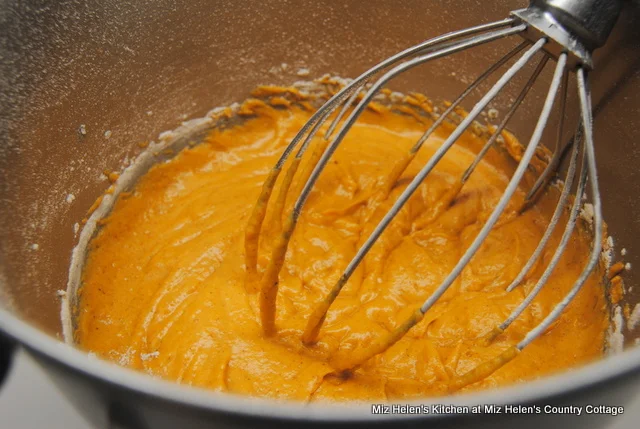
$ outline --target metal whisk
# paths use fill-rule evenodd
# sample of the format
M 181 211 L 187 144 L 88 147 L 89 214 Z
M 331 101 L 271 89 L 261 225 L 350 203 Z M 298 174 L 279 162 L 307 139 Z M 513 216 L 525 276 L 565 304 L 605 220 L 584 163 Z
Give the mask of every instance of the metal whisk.
M 622 0 L 533 0 L 528 8 L 512 12 L 507 19 L 446 34 L 415 45 L 381 62 L 344 87 L 315 112 L 287 147 L 266 180 L 246 231 L 246 264 L 248 284 L 259 284 L 261 321 L 266 335 L 275 334 L 275 300 L 278 288 L 278 278 L 292 233 L 311 190 L 335 150 L 376 93 L 393 78 L 414 67 L 457 52 L 514 35 L 522 36 L 524 41 L 478 77 L 434 122 L 404 158 L 398 161 L 378 197 L 383 199 L 430 135 L 479 84 L 516 55 L 522 54 L 472 109 L 404 190 L 355 255 L 335 285 L 310 315 L 302 340 L 306 344 L 314 343 L 333 302 L 372 246 L 411 196 L 455 142 L 513 77 L 527 65 L 537 53 L 545 53 L 531 76 L 484 147 L 456 185 L 448 193 L 448 203 L 453 200 L 482 158 L 495 142 L 549 60 L 556 60 L 555 71 L 538 121 L 521 160 L 498 203 L 476 237 L 447 277 L 412 315 L 390 333 L 376 340 L 368 347 L 332 357 L 331 362 L 338 375 L 347 373 L 394 344 L 416 325 L 453 283 L 478 250 L 506 208 L 536 151 L 559 93 L 561 113 L 554 156 L 527 195 L 522 210 L 531 204 L 555 173 L 564 152 L 559 143 L 562 136 L 570 72 L 575 72 L 580 108 L 579 126 L 570 143 L 569 164 L 564 186 L 551 220 L 538 246 L 507 290 L 516 288 L 540 256 L 567 205 L 574 180 L 578 176 L 576 195 L 560 243 L 540 279 L 524 300 L 501 325 L 497 326 L 484 340 L 489 343 L 512 323 L 532 301 L 550 277 L 567 245 L 583 203 L 588 177 L 593 207 L 593 241 L 588 261 L 572 288 L 539 325 L 527 333 L 524 339 L 492 360 L 453 380 L 450 389 L 455 390 L 486 377 L 510 360 L 545 331 L 559 316 L 578 292 L 597 265 L 602 247 L 602 219 L 592 132 L 592 110 L 587 75 L 592 68 L 591 52 L 605 43 L 621 9 Z M 302 142 L 284 177 L 275 205 L 275 218 L 280 219 L 290 187 L 303 155 L 325 121 L 339 106 L 343 106 L 325 134 L 324 145 L 314 151 L 308 169 L 302 173 L 302 189 L 275 242 L 267 269 L 260 280 L 257 271 L 258 237 L 276 179 L 293 150 Z M 367 88 L 366 93 L 337 130 L 338 125 L 362 90 Z M 377 73 L 388 70 L 369 87 L 365 86 Z

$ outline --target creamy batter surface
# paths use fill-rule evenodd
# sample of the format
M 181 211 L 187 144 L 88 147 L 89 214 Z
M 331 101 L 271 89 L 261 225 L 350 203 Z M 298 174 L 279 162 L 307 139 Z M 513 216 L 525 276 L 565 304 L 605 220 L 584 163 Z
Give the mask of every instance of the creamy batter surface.
M 488 346 L 478 341 L 507 317 L 533 287 L 557 247 L 563 228 L 559 225 L 543 254 L 520 287 L 509 293 L 504 290 L 532 254 L 543 233 L 559 194 L 555 189 L 548 190 L 534 207 L 516 216 L 525 194 L 520 189 L 484 245 L 447 293 L 403 339 L 382 354 L 371 359 L 344 381 L 324 376 L 332 371 L 330 356 L 363 348 L 405 320 L 438 286 L 479 231 L 507 184 L 514 162 L 493 149 L 450 204 L 439 204 L 482 147 L 485 138 L 467 132 L 431 173 L 372 250 L 333 305 L 315 345 L 304 346 L 300 339 L 310 313 L 338 278 L 357 249 L 398 196 L 452 130 L 450 125 L 441 126 L 429 139 L 393 187 L 387 199 L 370 211 L 368 204 L 393 167 L 426 130 L 431 120 L 402 106 L 368 109 L 349 133 L 314 187 L 293 235 L 280 276 L 274 336 L 266 337 L 261 326 L 257 283 L 246 281 L 244 231 L 265 178 L 285 147 L 311 114 L 309 104 L 293 103 L 275 93 L 265 102 L 251 99 L 239 109 L 244 118 L 241 124 L 213 130 L 202 144 L 184 149 L 168 162 L 157 165 L 141 178 L 129 194 L 121 195 L 91 243 L 84 271 L 77 313 L 75 339 L 81 347 L 120 364 L 175 381 L 238 394 L 298 400 L 384 400 L 446 394 L 453 376 L 461 375 L 519 342 L 569 290 L 587 261 L 590 239 L 581 220 L 559 265 L 540 294 L 514 324 Z M 547 332 L 491 376 L 464 389 L 482 389 L 530 379 L 580 364 L 602 356 L 607 321 L 601 271 L 594 273 L 564 314 Z M 263 274 L 282 223 L 268 209 L 259 246 L 258 275 Z M 286 215 L 294 201 L 291 196 L 284 209 Z M 512 145 L 511 156 L 518 157 L 516 145 Z

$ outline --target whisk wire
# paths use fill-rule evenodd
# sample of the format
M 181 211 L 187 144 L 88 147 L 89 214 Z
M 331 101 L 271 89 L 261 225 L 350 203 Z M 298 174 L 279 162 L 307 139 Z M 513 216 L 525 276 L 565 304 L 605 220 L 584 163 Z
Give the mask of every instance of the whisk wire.
M 587 263 L 569 292 L 563 298 L 536 327 L 529 331 L 517 345 L 509 347 L 499 355 L 475 368 L 461 376 L 455 377 L 450 384 L 450 391 L 454 391 L 487 377 L 519 354 L 524 348 L 549 329 L 552 325 L 565 310 L 580 290 L 597 265 L 602 249 L 603 226 L 602 222 L 601 203 L 597 177 L 592 129 L 592 116 L 590 92 L 586 78 L 586 72 L 583 67 L 579 67 L 576 72 L 578 91 L 580 102 L 580 119 L 581 133 L 584 147 L 581 174 L 572 212 L 576 212 L 581 205 L 588 175 L 593 207 L 593 239 L 591 252 Z M 574 144 L 580 139 L 576 136 Z
M 342 107 L 338 114 L 333 120 L 327 130 L 324 136 L 324 140 L 329 140 L 333 134 L 339 123 L 357 98 L 361 90 L 367 86 L 365 81 L 361 86 L 357 87 L 347 101 Z M 312 136 L 314 133 L 311 133 Z
M 583 157 L 582 166 L 575 199 L 570 213 L 570 217 L 563 233 L 561 240 L 545 270 L 527 296 L 503 323 L 497 328 L 503 332 L 529 305 L 547 283 L 550 277 L 560 260 L 567 246 L 574 229 L 579 212 L 582 205 L 582 198 L 586 181 L 585 155 Z M 570 190 L 571 183 L 568 179 L 575 174 L 575 161 L 577 157 L 578 149 L 578 143 L 573 147 L 570 169 L 561 197 L 564 201 L 558 204 L 552 220 L 555 226 L 559 219 Z M 551 222 L 546 230 L 551 232 L 552 228 Z M 534 260 L 531 257 L 529 261 Z M 537 246 L 540 248 L 544 246 Z
M 558 60 L 549 90 L 539 118 L 529 143 L 516 170 L 499 201 L 483 227 L 465 253 L 449 275 L 442 284 L 422 306 L 421 310 L 424 314 L 432 306 L 460 274 L 462 270 L 468 263 L 483 243 L 500 216 L 504 210 L 515 192 L 520 181 L 540 142 L 543 132 L 546 127 L 552 108 L 556 98 L 561 79 L 567 60 L 567 54 L 561 54 Z M 544 38 L 540 40 L 544 43 Z
M 335 138 L 330 144 L 320 160 L 314 169 L 294 207 L 294 213 L 298 216 L 308 196 L 318 177 L 326 165 L 326 164 L 355 122 L 378 91 L 389 81 L 399 74 L 419 65 L 467 49 L 521 32 L 527 27 L 522 25 L 506 29 L 500 30 L 463 40 L 457 45 L 423 55 L 407 61 L 395 67 L 382 76 L 370 89 L 343 124 Z
M 268 266 L 260 282 L 260 304 L 262 325 L 265 335 L 273 335 L 275 331 L 275 308 L 279 273 L 284 261 L 289 242 L 296 225 L 302 209 L 316 181 L 332 155 L 344 138 L 348 131 L 373 97 L 382 87 L 386 83 L 398 74 L 424 63 L 458 52 L 465 49 L 522 32 L 527 27 L 524 24 L 467 38 L 452 46 L 413 58 L 395 67 L 383 75 L 369 90 L 366 95 L 354 109 L 345 121 L 336 136 L 326 148 L 314 167 L 306 181 L 294 206 L 283 227 L 281 234 L 272 250 Z M 540 45 L 531 55 L 538 51 L 544 43 L 542 40 Z
M 551 179 L 559 164 L 562 159 L 563 151 L 560 144 L 563 136 L 568 89 L 568 82 L 569 74 L 567 70 L 565 70 L 562 86 L 564 88 L 560 106 L 560 113 L 559 122 L 552 158 L 541 175 L 538 178 L 525 197 L 525 202 L 521 211 L 523 211 L 529 207 L 535 201 L 535 197 L 539 191 L 545 189 L 546 185 Z
M 579 176 L 576 193 L 562 237 L 543 273 L 524 299 L 505 320 L 482 339 L 487 345 L 514 322 L 531 303 L 550 279 L 569 243 L 579 215 L 588 181 L 593 202 L 593 241 L 589 260 L 571 289 L 549 314 L 518 343 L 510 346 L 494 358 L 451 380 L 449 390 L 454 391 L 490 375 L 511 360 L 552 325 L 579 291 L 595 268 L 602 249 L 602 218 L 593 144 L 591 98 L 585 70 L 591 65 L 590 52 L 583 52 L 561 42 L 543 30 L 528 31 L 540 23 L 533 6 L 524 13 L 514 12 L 514 17 L 446 34 L 420 43 L 382 61 L 337 91 L 303 126 L 285 149 L 266 179 L 249 221 L 245 238 L 247 285 L 256 284 L 258 242 L 268 203 L 280 173 L 294 149 L 299 148 L 289 165 L 274 207 L 274 225 L 279 234 L 271 250 L 271 257 L 259 284 L 260 317 L 265 335 L 275 334 L 276 300 L 280 274 L 290 240 L 304 206 L 319 176 L 351 128 L 379 91 L 396 76 L 417 66 L 470 48 L 520 33 L 526 39 L 479 75 L 431 124 L 401 160 L 393 168 L 385 183 L 378 184 L 377 193 L 367 201 L 367 213 L 372 214 L 379 203 L 387 198 L 395 184 L 425 142 L 470 93 L 476 89 L 493 73 L 517 55 L 524 51 L 463 119 L 413 178 L 361 245 L 334 285 L 312 311 L 302 335 L 302 342 L 308 345 L 315 343 L 330 308 L 361 262 L 395 217 L 440 161 L 478 116 L 515 76 L 539 53 L 546 52 L 497 127 L 456 184 L 434 206 L 435 213 L 451 205 L 474 170 L 499 137 L 531 89 L 550 58 L 555 57 L 557 62 L 541 112 L 529 142 L 501 197 L 471 243 L 446 277 L 410 316 L 388 333 L 372 341 L 369 347 L 335 353 L 330 359 L 336 375 L 348 373 L 395 344 L 412 329 L 449 289 L 482 246 L 508 207 L 538 148 L 560 92 L 560 116 L 552 158 L 527 193 L 522 204 L 513 211 L 518 216 L 530 208 L 551 181 L 569 148 L 571 152 L 566 178 L 551 219 L 536 248 L 505 291 L 510 292 L 523 282 L 541 256 L 565 211 L 575 179 Z M 568 63 L 573 69 L 577 61 L 577 86 L 580 103 L 580 120 L 574 137 L 561 149 L 568 93 Z M 297 198 L 283 224 L 282 214 L 295 176 Z M 297 173 L 302 158 L 314 141 L 314 149 L 302 173 Z M 341 107 L 319 141 L 314 138 L 338 107 Z M 372 83 L 372 78 L 383 71 L 382 76 Z M 578 175 L 578 158 L 582 151 Z
M 512 65 L 475 106 L 434 154 L 401 194 L 370 235 L 347 266 L 339 280 L 329 293 L 313 312 L 309 319 L 303 338 L 304 342 L 308 343 L 314 340 L 324 319 L 324 315 L 361 261 L 389 224 L 435 166 L 487 105 L 530 60 L 533 56 L 541 50 L 546 41 L 545 39 L 540 39 L 524 53 L 522 57 Z M 433 295 L 437 295 L 436 300 L 453 281 L 457 275 L 452 273 L 447 279 L 448 284 L 441 286 Z
M 416 153 L 429 137 L 460 104 L 466 97 L 468 95 L 480 85 L 489 76 L 530 44 L 527 40 L 523 42 L 510 51 L 499 60 L 487 69 L 456 98 L 432 124 L 424 134 L 420 138 L 411 149 L 411 153 Z
M 513 116 L 531 88 L 548 61 L 549 58 L 546 54 L 541 60 L 525 85 L 517 97 L 514 101 L 502 120 L 490 137 L 481 150 L 476 156 L 474 160 L 464 173 L 460 179 L 463 184 L 467 181 L 477 166 L 499 137 L 511 118 Z
M 590 91 L 588 85 L 585 68 L 580 67 L 576 72 L 582 126 L 587 163 L 593 210 L 593 242 L 589 260 L 572 288 L 563 299 L 554 308 L 541 323 L 529 332 L 517 347 L 521 350 L 537 338 L 550 327 L 571 302 L 594 270 L 599 260 L 602 249 L 603 226 L 601 202 L 597 176 L 592 125 L 592 111 Z
M 252 290 L 258 278 L 257 267 L 259 237 L 269 201 L 279 175 L 289 156 L 303 138 L 307 136 L 302 149 L 298 154 L 300 158 L 324 121 L 344 100 L 361 87 L 373 76 L 382 70 L 418 53 L 434 49 L 438 46 L 462 37 L 474 35 L 512 25 L 516 20 L 512 17 L 498 21 L 444 34 L 408 48 L 382 61 L 365 72 L 340 90 L 318 109 L 302 127 L 287 146 L 264 182 L 262 188 L 247 225 L 245 236 L 245 265 L 247 273 L 246 278 L 247 288 Z
M 537 123 L 529 143 L 516 170 L 497 204 L 481 230 L 450 273 L 418 310 L 423 315 L 431 308 L 446 291 L 460 274 L 483 243 L 505 209 L 516 190 L 537 148 L 547 123 L 560 86 L 562 76 L 567 60 L 567 54 L 560 54 L 547 96 Z M 359 366 L 364 362 L 380 352 L 379 350 L 371 349 L 358 355 L 360 360 L 356 361 L 348 357 L 344 358 L 336 358 L 337 370 L 342 371 L 350 370 Z M 529 52 L 536 53 L 535 47 L 539 49 L 546 43 L 546 39 L 542 38 L 518 61 L 525 59 L 524 65 L 532 57 L 526 58 Z M 402 337 L 394 331 L 387 338 L 386 347 L 383 351 L 394 344 Z M 420 321 L 423 317 L 418 318 L 412 315 L 410 319 L 414 324 L 403 323 L 401 326 L 409 328 L 404 333 Z M 513 69 L 517 72 L 516 63 L 503 77 L 508 76 Z
M 546 245 L 559 220 L 563 210 L 566 205 L 575 174 L 575 165 L 577 154 L 575 145 L 573 145 L 572 155 L 564 186 L 557 204 L 551 219 L 538 245 L 531 256 L 505 291 L 510 292 L 520 284 L 538 259 Z M 566 107 L 566 102 L 568 89 L 567 84 L 567 74 L 565 70 L 563 81 L 563 94 L 561 99 L 560 114 L 561 118 L 559 122 L 556 143 L 556 151 L 560 150 L 559 142 L 562 137 L 562 130 L 564 126 L 564 119 Z M 529 194 L 525 198 L 525 205 L 527 205 Z M 556 157 L 557 152 L 554 152 L 553 158 Z M 541 176 L 543 176 L 547 170 L 545 169 Z M 539 178 L 536 183 L 540 182 Z M 521 208 L 520 212 L 524 211 Z

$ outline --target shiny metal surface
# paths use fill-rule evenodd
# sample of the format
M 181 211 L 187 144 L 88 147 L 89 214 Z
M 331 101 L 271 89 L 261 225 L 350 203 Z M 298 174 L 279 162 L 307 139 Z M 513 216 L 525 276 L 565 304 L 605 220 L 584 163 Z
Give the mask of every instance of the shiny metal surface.
M 56 292 L 65 287 L 71 248 L 75 243 L 74 226 L 107 185 L 100 177 L 103 169 L 118 170 L 125 160 L 139 151 L 138 142 L 155 139 L 160 132 L 175 128 L 183 119 L 202 116 L 213 107 L 244 99 L 252 88 L 261 83 L 288 84 L 301 79 L 296 70 L 308 67 L 313 78 L 328 72 L 352 78 L 389 55 L 434 36 L 507 16 L 509 11 L 528 6 L 520 1 L 424 0 L 380 0 L 340 2 L 304 0 L 250 2 L 192 0 L 181 4 L 170 0 L 143 2 L 72 0 L 56 2 L 8 0 L 0 3 L 0 212 L 0 280 L 2 299 L 0 326 L 40 361 L 85 414 L 103 428 L 114 417 L 129 427 L 210 427 L 213 420 L 220 427 L 293 427 L 368 421 L 409 427 L 423 424 L 408 416 L 372 416 L 368 408 L 343 409 L 275 403 L 220 394 L 180 386 L 87 358 L 85 354 L 60 343 L 59 303 Z M 609 41 L 594 58 L 595 70 L 590 76 L 595 109 L 594 137 L 602 197 L 603 214 L 618 249 L 627 248 L 625 259 L 635 267 L 624 276 L 632 289 L 623 300 L 633 307 L 640 299 L 637 270 L 640 262 L 640 186 L 640 152 L 636 143 L 640 137 L 640 57 L 637 1 L 628 1 Z M 452 398 L 450 403 L 624 403 L 638 376 L 640 349 L 636 348 L 579 370 L 520 386 Z M 410 71 L 392 85 L 392 89 L 423 91 L 437 100 L 451 99 L 511 47 L 507 41 L 443 59 L 433 66 Z M 543 101 L 542 97 L 527 98 L 508 126 L 517 135 L 530 135 Z M 555 425 L 548 415 L 528 423 L 515 416 L 487 416 L 473 427 Z M 502 112 L 518 94 L 529 74 L 525 74 L 491 104 Z M 437 419 L 439 427 L 463 427 L 472 423 L 460 416 L 429 416 L 420 418 Z M 549 85 L 551 74 L 543 72 L 531 90 L 541 94 Z M 578 98 L 569 96 L 567 110 L 577 112 Z M 469 109 L 479 98 L 472 93 L 463 105 Z M 542 143 L 552 146 L 556 136 L 543 134 Z M 625 328 L 629 345 L 639 334 Z M 595 418 L 580 423 L 596 427 L 602 420 Z M 485 92 L 494 82 L 489 79 L 478 88 Z
M 545 46 L 545 50 L 557 58 L 564 52 L 569 52 L 570 66 L 584 65 L 591 69 L 593 66 L 591 52 L 583 42 L 562 26 L 548 13 L 541 9 L 534 7 L 511 12 L 513 16 L 518 18 L 528 26 L 524 36 L 531 40 L 535 41 L 543 37 L 549 39 L 549 43 Z
M 532 0 L 531 6 L 536 7 L 554 17 L 560 24 L 566 28 L 578 38 L 591 50 L 604 45 L 616 21 L 623 4 L 623 0 Z
M 533 41 L 546 36 L 550 42 L 545 49 L 557 58 L 564 51 L 569 52 L 570 65 L 582 64 L 590 69 L 593 68 L 591 54 L 594 49 L 604 45 L 618 17 L 623 4 L 623 0 L 532 0 L 528 8 L 515 11 L 511 14 L 529 25 L 526 34 Z

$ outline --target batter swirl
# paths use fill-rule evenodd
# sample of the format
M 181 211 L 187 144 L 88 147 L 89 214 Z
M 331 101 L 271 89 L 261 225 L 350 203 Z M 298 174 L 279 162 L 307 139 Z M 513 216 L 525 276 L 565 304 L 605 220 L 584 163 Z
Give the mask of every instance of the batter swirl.
M 76 340 L 80 346 L 105 358 L 173 381 L 241 394 L 297 400 L 374 400 L 447 394 L 449 381 L 509 348 L 533 328 L 568 291 L 582 269 L 590 249 L 585 226 L 579 224 L 560 263 L 545 288 L 512 326 L 489 346 L 477 341 L 508 316 L 534 285 L 562 234 L 558 230 L 522 285 L 509 294 L 504 290 L 533 252 L 552 213 L 559 192 L 551 188 L 533 208 L 516 217 L 515 213 L 525 194 L 519 190 L 499 224 L 453 286 L 406 336 L 384 353 L 367 362 L 346 381 L 324 377 L 332 371 L 330 356 L 363 348 L 407 318 L 441 282 L 480 229 L 504 189 L 513 167 L 512 158 L 494 151 L 482 162 L 451 204 L 438 204 L 472 161 L 484 138 L 467 132 L 438 165 L 379 240 L 332 306 L 316 345 L 304 346 L 300 339 L 310 312 L 336 281 L 364 238 L 452 129 L 445 124 L 432 135 L 391 190 L 388 198 L 369 210 L 371 198 L 397 162 L 424 132 L 429 120 L 404 108 L 378 106 L 365 112 L 335 154 L 311 194 L 292 239 L 280 276 L 275 336 L 266 338 L 261 327 L 257 287 L 246 281 L 244 238 L 245 228 L 263 181 L 283 149 L 311 114 L 306 103 L 293 104 L 274 94 L 267 103 L 255 100 L 243 104 L 245 119 L 240 125 L 213 130 L 202 144 L 183 150 L 170 161 L 157 165 L 141 178 L 130 195 L 121 196 L 92 242 L 83 274 Z M 602 355 L 606 322 L 604 291 L 596 272 L 550 330 L 493 375 L 464 389 L 480 389 L 521 381 L 581 364 Z M 268 209 L 258 250 L 258 276 L 263 272 L 282 223 Z

